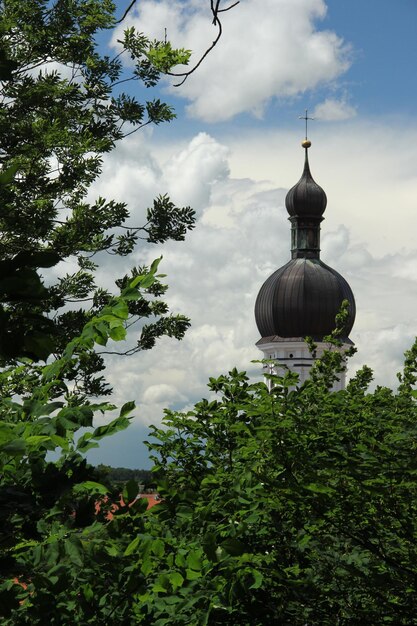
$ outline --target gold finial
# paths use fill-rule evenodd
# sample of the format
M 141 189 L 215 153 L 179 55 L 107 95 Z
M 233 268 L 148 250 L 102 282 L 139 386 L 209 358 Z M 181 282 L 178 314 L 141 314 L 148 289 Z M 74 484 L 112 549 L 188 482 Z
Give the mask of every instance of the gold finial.
M 304 119 L 305 121 L 305 138 L 302 142 L 302 147 L 307 149 L 311 146 L 311 142 L 308 138 L 307 134 L 308 126 L 308 120 L 312 120 L 316 119 L 312 117 L 308 117 L 308 109 L 306 109 L 305 112 L 305 116 L 299 116 L 299 119 Z

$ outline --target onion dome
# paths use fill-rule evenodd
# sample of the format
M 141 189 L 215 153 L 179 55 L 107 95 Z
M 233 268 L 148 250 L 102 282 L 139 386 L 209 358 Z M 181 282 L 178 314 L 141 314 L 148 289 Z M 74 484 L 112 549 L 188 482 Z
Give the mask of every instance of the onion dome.
M 290 216 L 314 217 L 321 218 L 326 208 L 327 202 L 327 198 L 323 189 L 316 183 L 311 175 L 308 158 L 308 149 L 306 146 L 305 151 L 305 161 L 304 170 L 300 179 L 288 192 L 285 202 L 287 210 Z M 310 142 L 303 142 L 303 146 L 308 144 L 311 145 Z
M 350 334 L 355 318 L 355 303 L 352 291 L 345 279 L 337 272 L 317 259 L 295 258 L 272 274 L 266 281 L 261 288 L 256 301 L 255 310 L 256 322 L 260 333 L 263 338 L 275 336 L 289 338 L 301 338 L 310 336 L 317 340 L 321 340 L 323 336 L 330 334 L 335 329 L 335 318 L 341 307 L 343 300 L 349 300 L 349 318 L 345 328 L 345 339 Z
M 263 339 L 268 338 L 272 341 L 282 338 L 300 339 L 310 336 L 319 341 L 334 330 L 336 316 L 340 310 L 343 300 L 347 300 L 349 304 L 349 316 L 345 329 L 345 341 L 353 326 L 355 317 L 355 301 L 351 288 L 342 276 L 320 260 L 320 225 L 327 202 L 326 194 L 311 176 L 307 151 L 311 144 L 307 138 L 302 144 L 306 152 L 304 169 L 301 179 L 287 194 L 286 204 L 291 224 L 291 260 L 268 278 L 261 288 L 255 304 L 255 318 L 260 333 Z

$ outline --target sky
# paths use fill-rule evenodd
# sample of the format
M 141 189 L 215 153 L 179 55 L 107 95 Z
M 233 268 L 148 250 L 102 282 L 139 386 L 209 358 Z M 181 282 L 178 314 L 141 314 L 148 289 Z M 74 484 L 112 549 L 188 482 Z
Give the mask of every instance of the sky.
M 153 350 L 127 358 L 107 356 L 108 378 L 114 389 L 113 401 L 120 405 L 133 398 L 138 406 L 131 427 L 90 452 L 89 461 L 129 467 L 150 467 L 144 444 L 151 423 L 160 425 L 164 408 L 187 410 L 207 394 L 207 378 L 225 373 L 234 367 L 248 372 L 253 380 L 261 379 L 261 366 L 251 362 L 262 356 L 255 344 L 259 337 L 252 312 L 258 290 L 270 274 L 289 260 L 290 227 L 284 205 L 286 192 L 299 180 L 303 167 L 304 123 L 298 119 L 307 108 L 314 119 L 309 126 L 311 172 L 327 193 L 328 203 L 322 228 L 322 260 L 346 277 L 356 297 L 357 315 L 351 338 L 359 349 L 349 366 L 348 377 L 365 363 L 374 369 L 375 384 L 395 386 L 403 355 L 416 336 L 417 282 L 417 139 L 417 74 L 413 67 L 417 54 L 417 3 L 413 0 L 278 0 L 245 0 L 222 16 L 223 39 L 182 87 L 173 87 L 170 79 L 149 93 L 138 92 L 138 97 L 160 97 L 176 108 L 176 121 L 130 135 L 103 161 L 103 174 L 88 193 L 92 199 L 99 195 L 128 202 L 132 224 L 142 224 L 144 213 L 156 195 L 167 192 L 178 206 L 192 205 L 198 222 L 185 241 L 139 247 L 130 259 L 103 258 L 98 278 L 107 288 L 133 265 L 148 263 L 162 254 L 161 270 L 167 275 L 167 300 L 172 311 L 187 314 L 193 323 L 182 342 L 164 337 Z M 173 45 L 193 50 L 196 58 L 214 38 L 215 29 L 211 23 L 208 0 L 139 0 L 122 27 L 133 25 L 150 36 L 162 39 L 165 27 Z M 102 47 L 117 53 L 121 29 L 102 38 Z M 130 3 L 119 0 L 120 13 Z

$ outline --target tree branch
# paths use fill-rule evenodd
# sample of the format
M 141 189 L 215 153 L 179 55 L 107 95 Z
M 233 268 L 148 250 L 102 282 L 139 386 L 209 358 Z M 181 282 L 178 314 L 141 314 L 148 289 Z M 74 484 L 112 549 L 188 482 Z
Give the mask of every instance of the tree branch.
M 211 10 L 213 18 L 212 23 L 213 25 L 217 26 L 218 30 L 217 36 L 209 47 L 207 48 L 193 68 L 185 72 L 180 73 L 172 72 L 166 72 L 169 76 L 184 77 L 180 82 L 173 85 L 174 87 L 178 87 L 182 85 L 192 73 L 196 71 L 203 61 L 217 44 L 221 37 L 222 33 L 222 25 L 219 17 L 219 13 L 228 11 L 236 6 L 241 2 L 238 0 L 228 7 L 221 9 L 220 4 L 221 0 L 211 0 Z
M 120 19 L 116 21 L 116 24 L 118 24 L 122 22 L 126 17 L 130 11 L 136 3 L 136 0 L 132 0 L 129 5 L 125 11 L 123 15 Z
M 131 356 L 141 350 L 138 348 L 133 348 L 129 350 L 124 351 L 126 352 L 108 351 L 96 351 L 96 354 L 101 355 L 105 354 L 110 355 L 127 356 Z

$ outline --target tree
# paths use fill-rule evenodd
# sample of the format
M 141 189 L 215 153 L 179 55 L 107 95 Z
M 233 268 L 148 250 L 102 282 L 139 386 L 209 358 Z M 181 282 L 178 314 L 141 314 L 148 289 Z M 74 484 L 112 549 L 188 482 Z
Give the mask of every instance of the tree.
M 86 194 L 93 181 L 100 175 L 103 155 L 111 151 L 122 138 L 148 125 L 171 121 L 175 116 L 172 107 L 155 98 L 142 103 L 121 89 L 129 81 L 139 82 L 148 88 L 155 86 L 161 75 L 160 64 L 168 70 L 178 64 L 188 63 L 190 51 L 172 49 L 168 42 L 153 42 L 131 28 L 125 31 L 121 52 L 113 58 L 99 54 L 96 38 L 98 31 L 116 26 L 115 5 L 109 0 L 2 0 L 0 23 L 0 159 L 5 183 L 0 188 L 0 255 L 3 265 L 0 271 L 3 328 L 1 344 L 3 363 L 14 357 L 45 359 L 51 354 L 59 357 L 66 345 L 112 297 L 95 283 L 96 257 L 100 252 L 124 256 L 129 254 L 141 239 L 156 243 L 169 239 L 182 240 L 195 221 L 191 207 L 177 208 L 166 195 L 159 196 L 148 210 L 143 226 L 128 225 L 129 211 L 124 203 L 98 198 L 92 203 L 86 202 Z M 142 337 L 131 352 L 152 347 L 159 336 L 165 334 L 181 338 L 189 324 L 187 317 L 169 315 L 168 308 L 161 298 L 167 287 L 155 280 L 149 298 L 130 303 L 130 324 L 140 318 L 155 320 L 144 326 Z M 90 395 L 110 393 L 103 378 L 96 375 L 103 367 L 102 357 L 92 352 L 78 362 L 76 371 L 68 372 L 80 393 Z M 61 276 L 57 283 L 45 290 L 36 269 L 55 265 L 61 260 L 76 257 L 79 271 Z M 130 55 L 136 65 L 128 76 L 120 61 L 123 53 Z M 119 288 L 124 288 L 129 277 L 116 277 Z M 144 268 L 133 268 L 130 278 L 139 275 Z
M 155 482 L 155 477 L 151 470 L 139 469 L 134 469 L 122 467 L 113 467 L 102 464 L 98 464 L 97 469 L 101 476 L 105 475 L 113 483 L 125 485 L 129 480 L 133 480 L 145 489 L 151 489 Z
M 117 82 L 125 79 L 119 60 L 99 57 L 93 38 L 98 29 L 114 25 L 113 4 L 96 0 L 2 0 L 0 70 L 3 100 L 0 104 L 1 151 L 0 350 L 5 367 L 0 374 L 0 617 L 5 626 L 56 624 L 239 625 L 289 624 L 294 625 L 416 624 L 416 439 L 416 402 L 417 342 L 407 354 L 398 390 L 377 387 L 373 393 L 367 389 L 373 374 L 365 367 L 342 392 L 329 392 L 341 362 L 337 352 L 330 352 L 317 362 L 310 380 L 297 390 L 295 376 L 272 377 L 272 391 L 263 383 L 250 384 L 245 374 L 235 371 L 209 382 L 218 399 L 202 400 L 187 414 L 167 412 L 163 428 L 153 428 L 150 445 L 163 502 L 148 512 L 133 480 L 120 493 L 85 462 L 84 453 L 103 438 L 127 426 L 134 407 L 129 401 L 109 424 L 93 428 L 94 413 L 115 410 L 110 403 L 86 401 L 84 395 L 103 391 L 94 346 L 124 339 L 129 316 L 162 316 L 143 334 L 141 347 L 150 346 L 158 333 L 181 334 L 188 321 L 171 319 L 159 298 L 164 291 L 156 263 L 119 279 L 119 296 L 104 293 L 94 282 L 94 263 L 89 257 L 103 250 L 126 255 L 141 236 L 158 242 L 172 234 L 181 238 L 194 219 L 190 209 L 180 213 L 163 196 L 150 211 L 147 226 L 114 233 L 127 217 L 127 207 L 100 199 L 88 207 L 84 194 L 100 170 L 100 158 L 127 132 L 148 123 L 167 121 L 173 114 L 167 105 L 151 101 L 144 105 L 117 90 Z M 136 60 L 134 77 L 152 86 L 169 62 L 187 61 L 187 51 L 171 51 L 162 41 L 155 45 L 141 35 L 128 30 L 123 44 Z M 77 256 L 80 270 L 46 290 L 37 271 L 69 256 Z M 91 311 L 61 312 L 66 301 L 93 297 Z M 70 74 L 37 71 L 52 60 L 71 70 Z M 30 361 L 45 358 L 52 352 L 56 358 L 43 367 Z M 79 383 L 80 393 L 73 393 L 67 381 Z
M 116 337 L 128 314 L 128 301 L 137 300 L 156 277 L 157 263 L 150 272 L 134 279 L 103 311 L 88 322 L 81 335 L 70 343 L 60 359 L 42 368 L 42 385 L 22 402 L 0 394 L 1 529 L 0 614 L 6 626 L 25 624 L 181 624 L 270 625 L 415 624 L 416 593 L 416 421 L 417 341 L 407 354 L 397 391 L 382 387 L 367 391 L 373 375 L 367 366 L 357 373 L 344 392 L 329 391 L 342 364 L 342 354 L 331 350 L 315 363 L 310 380 L 296 389 L 297 375 L 271 376 L 272 389 L 262 382 L 250 384 L 246 375 L 235 370 L 210 382 L 209 387 L 219 398 L 201 401 L 187 414 L 167 411 L 163 428 L 152 428 L 151 452 L 163 502 L 146 512 L 144 499 L 136 500 L 137 482 L 128 482 L 115 509 L 116 492 L 84 462 L 83 453 L 101 438 L 127 425 L 132 404 L 125 405 L 114 422 L 76 437 L 80 427 L 91 426 L 94 411 L 113 408 L 105 404 L 76 406 L 55 398 L 54 388 L 64 385 L 66 368 L 96 341 Z M 58 449 L 61 457 L 54 463 L 47 460 L 47 452 Z M 0 381 L 7 386 L 8 371 L 3 373 Z
M 97 376 L 103 364 L 93 348 L 124 339 L 132 318 L 157 318 L 145 327 L 134 351 L 152 347 L 157 337 L 164 334 L 181 338 L 189 322 L 184 316 L 170 317 L 165 303 L 159 299 L 166 289 L 157 273 L 159 259 L 148 268 L 133 268 L 131 274 L 116 281 L 121 293 L 115 297 L 94 285 L 95 257 L 100 251 L 127 256 L 141 237 L 152 243 L 171 238 L 181 240 L 195 221 L 191 208 L 177 209 L 166 196 L 159 196 L 147 213 L 147 223 L 141 227 L 126 226 L 127 206 L 100 198 L 90 205 L 85 200 L 87 189 L 100 173 L 101 157 L 112 149 L 117 141 L 147 124 L 172 120 L 175 115 L 169 106 L 157 100 L 140 103 L 119 88 L 127 80 L 119 58 L 100 57 L 94 38 L 98 30 L 115 26 L 114 5 L 110 0 L 2 0 L 0 22 L 0 129 L 0 229 L 0 389 L 0 614 L 3 624 L 131 623 L 136 604 L 130 599 L 130 587 L 138 590 L 131 561 L 132 539 L 146 524 L 143 512 L 147 502 L 134 502 L 138 485 L 131 480 L 119 494 L 100 473 L 86 463 L 84 453 L 104 437 L 127 427 L 134 404 L 128 401 L 110 423 L 94 428 L 94 414 L 116 410 L 109 402 L 92 403 L 86 396 L 107 393 L 103 379 Z M 132 77 L 150 88 L 176 63 L 188 63 L 189 51 L 172 49 L 169 42 L 151 42 L 143 35 L 128 28 L 121 43 L 136 63 Z M 60 278 L 57 284 L 46 289 L 38 269 L 51 267 L 69 257 L 77 257 L 80 271 Z M 68 310 L 68 303 L 91 301 L 91 309 Z M 214 3 L 213 14 L 218 13 L 220 2 Z M 47 366 L 38 365 L 52 355 Z M 116 520 L 109 524 L 108 513 Z
M 215 40 L 192 68 L 187 67 L 192 52 L 184 49 L 173 49 L 169 41 L 153 41 L 133 28 L 127 28 L 120 43 L 121 49 L 113 58 L 100 53 L 96 38 L 100 31 L 109 30 L 124 20 L 137 1 L 128 2 L 120 20 L 116 15 L 116 4 L 108 0 L 0 0 L 0 167 L 9 184 L 0 186 L 0 259 L 6 263 L 0 270 L 0 280 L 5 279 L 5 291 L 1 286 L 3 334 L 0 338 L 1 356 L 5 360 L 18 356 L 44 360 L 50 354 L 58 356 L 72 337 L 80 333 L 83 326 L 112 296 L 95 283 L 96 260 L 99 252 L 127 256 L 141 239 L 156 244 L 170 239 L 182 240 L 195 221 L 194 211 L 189 207 L 177 208 L 166 195 L 159 195 L 148 209 L 142 225 L 129 224 L 129 209 L 124 203 L 98 198 L 93 202 L 86 202 L 86 193 L 101 171 L 102 159 L 122 139 L 148 125 L 172 121 L 176 116 L 171 106 L 155 98 L 140 102 L 124 88 L 130 84 L 140 85 L 144 91 L 155 86 L 163 74 L 179 75 L 184 80 L 196 69 L 219 40 L 222 33 L 220 14 L 239 3 L 223 7 L 220 0 L 210 3 L 213 23 L 218 32 Z M 158 337 L 165 334 L 181 338 L 189 324 L 187 317 L 169 315 L 168 307 L 161 298 L 167 287 L 155 280 L 149 300 L 130 304 L 130 325 L 139 319 L 149 318 L 135 347 L 127 351 L 131 354 L 152 347 Z M 103 359 L 92 353 L 79 362 L 72 376 L 80 393 L 94 395 L 110 393 L 103 378 L 96 375 L 103 367 Z M 35 271 L 71 257 L 76 258 L 79 268 L 75 273 L 63 275 L 50 289 L 43 289 Z M 129 73 L 122 64 L 122 56 L 129 56 L 135 65 Z M 116 279 L 118 288 L 126 286 L 129 276 Z M 139 275 L 144 268 L 133 268 L 130 277 Z M 10 284 L 17 281 L 19 289 L 12 289 Z
M 86 462 L 83 454 L 101 439 L 127 427 L 135 403 L 129 402 L 122 407 L 118 416 L 106 425 L 93 428 L 93 415 L 99 411 L 103 413 L 116 408 L 108 403 L 90 404 L 75 404 L 66 392 L 67 370 L 72 368 L 85 352 L 93 349 L 95 343 L 104 344 L 111 339 L 119 340 L 124 335 L 124 325 L 129 313 L 128 303 L 140 300 L 142 289 L 147 289 L 155 279 L 158 263 L 154 262 L 148 273 L 138 276 L 98 314 L 88 321 L 81 334 L 70 342 L 59 359 L 41 368 L 36 388 L 22 399 L 9 397 L 10 377 L 29 375 L 25 365 L 4 370 L 0 375 L 0 505 L 0 615 L 4 624 L 44 624 L 46 620 L 54 624 L 86 624 L 111 614 L 120 615 L 116 605 L 102 607 L 103 594 L 97 594 L 91 607 L 94 580 L 100 580 L 100 592 L 106 587 L 108 575 L 106 569 L 118 551 L 111 538 L 113 532 L 120 543 L 131 541 L 113 525 L 108 531 L 106 514 L 113 509 L 114 499 L 120 495 Z M 123 491 L 126 503 L 137 495 L 137 484 L 133 481 Z M 144 507 L 140 503 L 131 509 L 121 506 L 121 513 L 127 516 Z M 47 458 L 49 451 L 59 455 L 55 462 Z M 79 429 L 88 427 L 80 437 Z
M 416 624 L 417 526 L 416 446 L 417 436 L 417 340 L 407 355 L 397 391 L 378 386 L 372 393 L 367 390 L 373 373 L 364 366 L 341 392 L 329 391 L 341 360 L 337 352 L 328 352 L 314 367 L 311 379 L 298 389 L 294 389 L 296 377 L 289 373 L 281 377 L 272 376 L 273 388 L 270 393 L 264 383 L 250 384 L 246 375 L 235 371 L 210 381 L 209 388 L 220 398 L 200 401 L 190 413 L 166 412 L 163 428 L 153 428 L 154 442 L 149 444 L 158 472 L 163 475 L 159 490 L 164 502 L 153 512 L 160 528 L 151 532 L 164 543 L 141 600 L 154 618 L 142 623 L 250 625 L 286 624 L 290 625 Z M 138 544 L 137 555 L 143 555 L 143 548 Z

